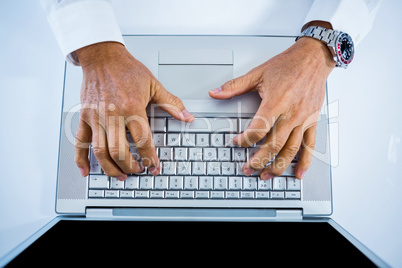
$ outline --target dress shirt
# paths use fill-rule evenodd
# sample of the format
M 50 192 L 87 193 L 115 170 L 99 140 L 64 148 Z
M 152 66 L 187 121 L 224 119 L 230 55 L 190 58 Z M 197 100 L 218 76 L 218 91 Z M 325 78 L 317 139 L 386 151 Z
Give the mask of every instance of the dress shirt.
M 144 1 L 112 0 L 41 0 L 42 6 L 46 12 L 48 20 L 63 54 L 67 60 L 75 65 L 80 65 L 75 53 L 77 49 L 100 42 L 113 41 L 125 44 L 121 33 L 128 34 L 216 34 L 269 35 L 298 35 L 303 25 L 311 21 L 318 20 L 330 22 L 334 29 L 344 31 L 351 35 L 356 46 L 370 30 L 382 0 L 269 0 L 231 0 L 207 0 L 201 1 L 179 0 L 150 0 Z

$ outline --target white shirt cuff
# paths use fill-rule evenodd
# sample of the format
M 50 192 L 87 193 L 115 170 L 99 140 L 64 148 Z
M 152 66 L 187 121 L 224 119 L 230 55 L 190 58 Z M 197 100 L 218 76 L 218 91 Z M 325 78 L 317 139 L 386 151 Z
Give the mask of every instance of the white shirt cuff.
M 370 1 L 375 3 L 367 4 L 368 1 L 360 0 L 330 0 L 332 1 L 324 0 L 315 0 L 308 13 L 304 22 L 304 25 L 309 22 L 316 20 L 331 22 L 333 29 L 342 31 L 348 33 L 352 38 L 356 46 L 370 30 L 372 26 L 375 15 L 380 5 L 381 1 Z
M 57 41 L 64 55 L 68 61 L 75 65 L 79 64 L 75 51 L 83 47 L 100 42 L 113 41 L 124 44 L 120 29 L 114 14 L 112 6 L 110 2 L 102 0 L 86 0 L 88 1 L 68 2 L 63 2 L 49 14 L 48 19 Z

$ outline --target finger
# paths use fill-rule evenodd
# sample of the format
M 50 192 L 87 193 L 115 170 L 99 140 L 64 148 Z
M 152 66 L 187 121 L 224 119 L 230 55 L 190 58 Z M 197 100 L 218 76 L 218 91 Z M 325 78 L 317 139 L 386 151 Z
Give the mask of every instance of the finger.
M 302 144 L 301 143 L 300 155 L 298 163 L 296 166 L 295 171 L 296 178 L 300 179 L 301 180 L 304 176 L 311 164 L 312 159 L 315 146 L 316 142 L 316 133 L 317 125 L 313 125 L 304 132 Z
M 218 99 L 226 99 L 234 97 L 251 91 L 255 89 L 259 82 L 259 80 L 257 76 L 257 72 L 249 72 L 247 74 L 234 79 L 230 80 L 218 88 L 213 89 L 209 91 L 209 95 L 213 98 Z
M 282 175 L 287 168 L 298 152 L 302 141 L 302 127 L 300 126 L 293 129 L 286 143 L 277 155 L 272 163 L 263 170 L 260 175 L 261 179 L 266 180 L 273 178 L 273 177 Z
M 115 177 L 119 180 L 126 180 L 127 176 L 119 167 L 113 160 L 110 156 L 108 149 L 108 146 L 106 136 L 106 132 L 103 127 L 102 127 L 96 123 L 91 126 L 92 132 L 92 150 L 98 162 L 107 176 Z
M 138 173 L 142 172 L 144 169 L 142 165 L 134 159 L 132 155 L 127 141 L 126 134 L 125 121 L 123 116 L 110 116 L 108 120 L 107 131 L 107 142 L 109 154 L 111 158 L 119 167 L 123 172 L 127 174 Z
M 137 114 L 126 119 L 127 128 L 128 128 L 130 132 L 136 147 L 138 151 L 141 156 L 143 165 L 148 168 L 152 175 L 158 175 L 160 172 L 160 165 L 158 157 L 156 151 L 151 131 L 148 122 L 145 110 Z
M 243 171 L 248 176 L 255 172 L 255 171 L 262 170 L 266 165 L 270 161 L 281 151 L 283 147 L 286 143 L 292 131 L 293 127 L 288 120 L 283 119 L 279 120 L 268 134 L 265 141 L 261 146 L 259 150 L 253 155 L 245 165 Z
M 188 112 L 180 98 L 172 94 L 168 91 L 159 83 L 156 92 L 152 98 L 152 102 L 156 103 L 162 109 L 168 113 L 173 117 L 178 120 L 188 122 L 192 122 L 195 116 Z
M 84 121 L 80 119 L 75 139 L 75 162 L 80 171 L 81 175 L 84 177 L 88 176 L 90 171 L 90 164 L 88 158 L 89 148 L 91 140 L 92 133 L 91 129 Z
M 251 146 L 265 137 L 275 123 L 279 116 L 275 116 L 276 112 L 270 103 L 266 101 L 262 101 L 257 111 L 249 125 L 246 130 L 242 133 L 233 138 L 233 142 L 235 145 L 239 145 L 243 147 L 249 147 Z M 271 111 L 268 114 L 267 111 Z

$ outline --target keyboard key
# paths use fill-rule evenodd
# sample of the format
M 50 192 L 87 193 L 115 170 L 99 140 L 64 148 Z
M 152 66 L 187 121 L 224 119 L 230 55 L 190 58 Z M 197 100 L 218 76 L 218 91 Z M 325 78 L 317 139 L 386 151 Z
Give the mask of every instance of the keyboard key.
M 245 149 L 243 148 L 233 148 L 232 151 L 233 161 L 237 162 L 240 161 L 246 161 L 246 156 Z
M 256 190 L 257 188 L 257 179 L 259 178 L 255 177 L 243 177 L 243 189 L 246 190 Z
M 180 134 L 178 133 L 168 133 L 167 136 L 167 146 L 180 146 Z
M 200 199 L 205 198 L 209 198 L 209 191 L 196 191 L 195 194 L 195 198 L 202 198 Z
M 220 175 L 221 170 L 221 166 L 220 162 L 208 162 L 206 163 L 207 165 L 207 175 Z
M 167 147 L 163 147 L 159 148 L 159 159 L 163 161 L 172 161 L 173 159 L 173 148 Z
M 273 190 L 285 190 L 286 188 L 286 177 L 274 177 L 273 180 Z
M 234 145 L 233 142 L 233 138 L 238 135 L 236 134 L 225 134 L 225 147 L 238 147 Z
M 155 176 L 154 179 L 154 188 L 157 189 L 161 190 L 162 189 L 168 189 L 168 176 Z
M 127 176 L 127 179 L 125 181 L 125 189 L 138 189 L 139 187 L 139 176 Z
M 277 192 L 279 191 L 272 191 L 271 194 L 271 198 L 274 199 L 283 199 L 284 197 L 284 193 L 283 191 Z
M 248 191 L 242 191 L 241 194 L 241 198 L 244 199 L 253 199 L 254 197 L 254 192 L 250 191 L 246 192 Z
M 184 179 L 184 189 L 187 190 L 197 190 L 198 188 L 198 177 L 196 176 L 185 176 Z
M 171 176 L 170 178 L 169 189 L 174 190 L 182 190 L 183 188 L 183 177 L 181 176 Z
M 202 190 L 211 190 L 213 186 L 213 177 L 211 176 L 200 176 L 199 179 L 199 189 Z
M 225 194 L 225 192 L 223 191 L 211 191 L 210 194 L 212 199 L 223 199 Z
M 117 180 L 115 177 L 111 177 L 110 180 L 110 188 L 113 189 L 124 189 L 124 181 Z
M 229 189 L 232 190 L 240 190 L 242 189 L 242 185 L 243 179 L 242 177 L 229 177 Z
M 153 187 L 153 176 L 144 176 L 140 177 L 140 189 L 152 189 Z
M 192 161 L 202 161 L 203 159 L 203 153 L 202 148 L 189 148 L 189 160 Z
M 150 191 L 150 198 L 164 198 L 164 191 Z
M 238 191 L 227 191 L 226 194 L 226 198 L 229 199 L 237 199 L 241 196 L 240 195 Z
M 243 171 L 244 166 L 246 162 L 237 162 L 236 165 L 236 175 L 245 175 Z
M 130 190 L 124 190 L 120 191 L 120 198 L 134 198 L 134 191 Z
M 248 127 L 252 120 L 252 118 L 239 118 L 239 132 L 244 132 Z
M 196 146 L 201 146 L 206 147 L 204 146 L 209 146 L 209 134 L 196 134 Z
M 161 162 L 162 172 L 163 175 L 175 175 L 176 173 L 176 162 L 172 162 L 164 161 L 166 162 Z
M 187 159 L 187 148 L 179 147 L 178 148 L 174 148 L 174 159 L 177 161 L 186 161 Z
M 90 155 L 90 174 L 102 174 L 102 170 L 100 165 L 97 160 L 91 148 Z
M 92 189 L 108 189 L 109 187 L 109 178 L 105 175 L 90 175 L 89 180 L 89 188 Z
M 177 175 L 191 175 L 191 162 L 177 162 Z
M 298 163 L 291 163 L 282 175 L 283 176 L 293 176 L 294 178 L 295 174 L 295 168 L 297 164 Z
M 195 134 L 193 133 L 183 133 L 182 136 L 182 146 L 191 147 L 195 146 Z
M 267 191 L 257 191 L 258 192 L 255 192 L 257 200 L 258 199 L 269 199 L 269 192 Z
M 231 161 L 231 149 L 229 148 L 218 148 L 218 157 L 219 161 Z
M 103 198 L 104 196 L 104 190 L 89 190 L 88 195 L 89 198 Z
M 217 133 L 213 133 L 212 135 L 211 133 L 211 146 L 216 147 L 223 147 L 224 145 L 224 135 L 222 134 Z
M 149 198 L 149 191 L 142 191 L 138 190 L 133 194 L 135 194 L 135 198 Z
M 174 198 L 179 198 L 179 191 L 165 191 L 165 198 L 171 199 L 170 198 L 176 199 Z
M 165 146 L 165 139 L 166 135 L 161 133 L 153 133 L 153 137 L 155 146 L 158 147 Z
M 180 198 L 189 199 L 195 198 L 194 197 L 194 191 L 181 191 L 180 194 Z
M 287 177 L 287 190 L 300 190 L 301 187 L 300 184 L 301 181 L 294 177 Z
M 231 162 L 222 162 L 221 165 L 221 171 L 222 175 L 235 175 L 235 163 Z
M 272 190 L 272 180 L 266 180 L 258 179 L 258 190 Z
M 285 199 L 300 199 L 300 192 L 295 192 L 291 191 L 293 192 L 285 192 Z
M 202 162 L 192 162 L 192 175 L 206 175 L 206 164 L 208 163 Z
M 204 157 L 204 161 L 216 161 L 217 159 L 217 149 L 215 148 L 204 148 L 203 151 Z
M 150 128 L 152 132 L 165 132 L 165 126 L 166 118 L 150 118 Z
M 119 191 L 117 190 L 105 190 L 105 198 L 119 198 Z
M 220 176 L 216 176 L 215 178 L 214 176 L 214 189 L 217 190 L 227 190 L 228 188 L 228 184 L 227 177 Z

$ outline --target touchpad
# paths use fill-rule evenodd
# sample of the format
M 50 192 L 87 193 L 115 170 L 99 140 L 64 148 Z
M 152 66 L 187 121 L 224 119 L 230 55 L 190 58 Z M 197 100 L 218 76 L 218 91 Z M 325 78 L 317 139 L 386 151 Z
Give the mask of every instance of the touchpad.
M 227 112 L 236 108 L 235 104 L 229 100 L 216 100 L 210 97 L 208 93 L 211 89 L 219 87 L 229 80 L 233 79 L 233 51 L 229 49 L 164 49 L 159 51 L 159 58 L 158 79 L 168 91 L 180 98 L 188 110 L 192 112 Z
M 210 100 L 214 101 L 209 96 L 208 91 L 215 88 L 219 87 L 227 81 L 233 79 L 233 65 L 213 65 L 207 64 L 203 65 L 197 64 L 188 65 L 180 64 L 175 65 L 171 64 L 167 65 L 159 65 L 159 80 L 168 91 L 182 99 L 184 102 L 188 102 L 192 100 Z

